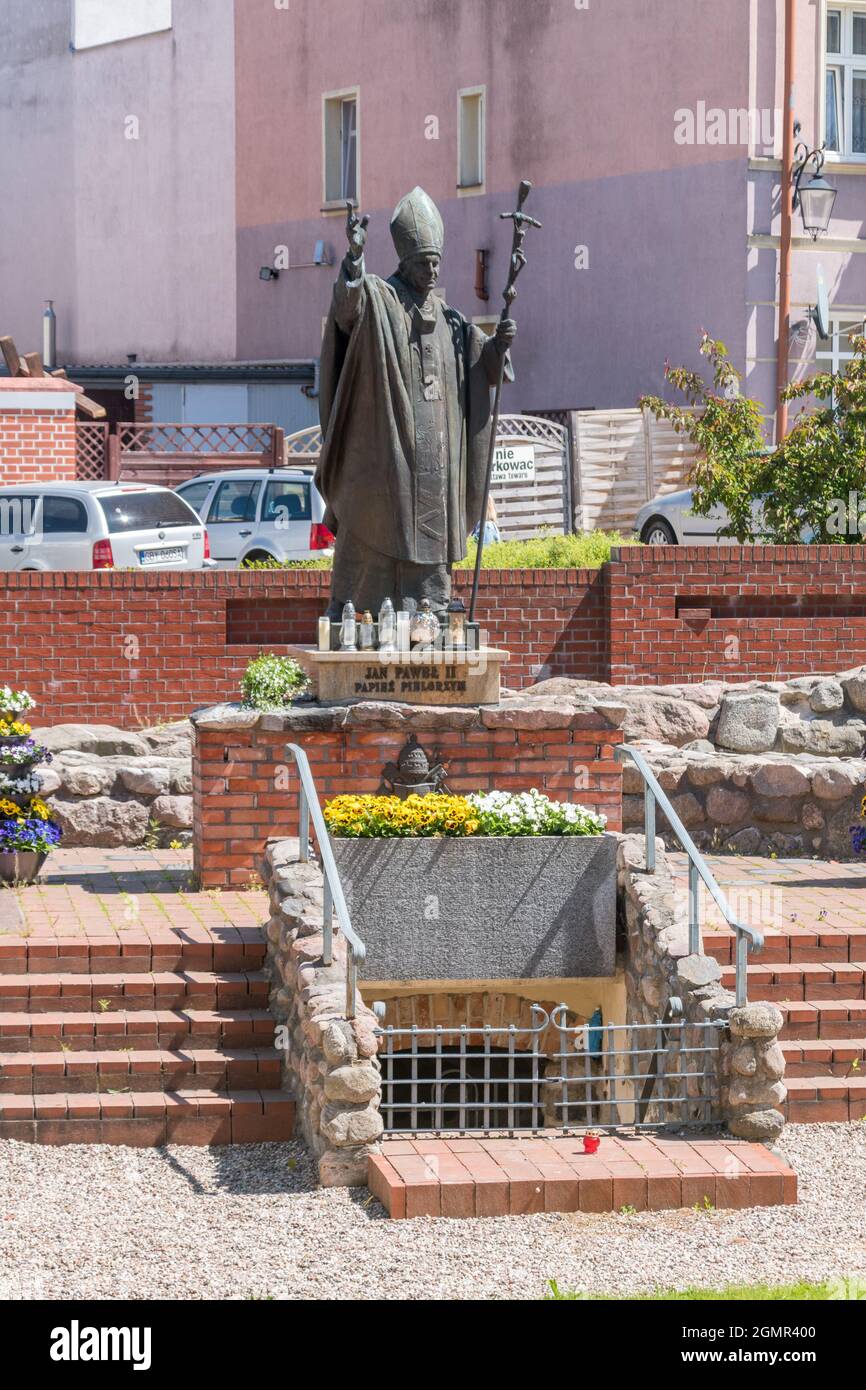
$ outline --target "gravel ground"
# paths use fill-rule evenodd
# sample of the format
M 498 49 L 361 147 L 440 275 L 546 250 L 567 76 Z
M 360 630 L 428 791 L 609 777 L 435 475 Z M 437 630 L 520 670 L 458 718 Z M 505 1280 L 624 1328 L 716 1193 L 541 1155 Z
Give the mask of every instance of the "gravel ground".
M 563 1287 L 622 1294 L 655 1287 L 866 1278 L 866 1124 L 788 1127 L 779 1146 L 801 1175 L 799 1206 L 731 1212 L 670 1212 L 624 1216 L 550 1215 L 467 1221 L 436 1219 L 391 1222 L 365 1190 L 315 1189 L 305 1149 L 298 1142 L 220 1149 L 180 1148 L 46 1147 L 0 1141 L 0 1298 L 141 1299 L 539 1299 L 550 1277 Z

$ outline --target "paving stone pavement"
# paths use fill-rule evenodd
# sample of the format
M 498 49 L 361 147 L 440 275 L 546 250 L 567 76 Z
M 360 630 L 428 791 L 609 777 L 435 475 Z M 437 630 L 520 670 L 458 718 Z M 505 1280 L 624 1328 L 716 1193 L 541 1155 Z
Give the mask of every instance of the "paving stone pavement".
M 254 879 L 250 890 L 196 890 L 193 886 L 190 851 L 119 849 L 61 849 L 50 855 L 36 884 L 25 887 L 0 889 L 0 934 L 47 937 L 62 936 L 106 937 L 119 933 L 137 933 L 149 937 L 180 931 L 196 939 L 216 930 L 224 932 L 227 927 L 259 929 L 267 917 L 267 896 Z

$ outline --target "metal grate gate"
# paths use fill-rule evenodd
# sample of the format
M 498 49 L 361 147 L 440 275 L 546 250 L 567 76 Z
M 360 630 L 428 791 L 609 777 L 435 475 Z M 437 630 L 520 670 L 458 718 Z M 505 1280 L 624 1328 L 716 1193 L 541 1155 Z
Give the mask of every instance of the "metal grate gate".
M 386 1132 L 423 1133 L 479 1133 L 632 1126 L 648 1128 L 708 1126 L 718 1122 L 719 1094 L 717 1056 L 723 1025 L 715 1022 L 692 1023 L 670 1016 L 648 1024 L 606 1025 L 568 1024 L 565 1004 L 548 1012 L 534 1004 L 532 1026 L 389 1027 L 378 1029 L 382 1075 L 381 1111 Z

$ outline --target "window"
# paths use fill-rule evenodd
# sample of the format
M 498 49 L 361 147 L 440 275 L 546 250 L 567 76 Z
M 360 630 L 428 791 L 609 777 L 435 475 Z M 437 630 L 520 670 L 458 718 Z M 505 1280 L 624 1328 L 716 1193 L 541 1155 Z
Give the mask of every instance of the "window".
M 352 201 L 358 203 L 359 171 L 358 142 L 358 92 L 355 90 L 326 96 L 324 100 L 324 196 L 326 203 Z
M 484 88 L 466 89 L 459 93 L 459 154 L 458 187 L 463 188 L 480 188 L 484 183 L 485 172 L 484 167 Z
M 0 538 L 22 535 L 35 535 L 39 529 L 39 499 L 34 495 L 11 494 L 13 495 L 0 497 Z
M 74 0 L 72 11 L 72 47 L 77 51 L 167 30 L 172 27 L 172 0 L 119 0 Z
M 824 133 L 827 150 L 845 157 L 866 157 L 866 4 L 854 5 L 846 3 L 831 5 L 827 8 L 825 44 L 826 62 L 825 78 Z
M 202 517 L 204 504 L 212 485 L 210 481 L 194 483 L 177 489 L 178 495 Z
M 274 523 L 279 527 L 287 526 L 291 521 L 309 521 L 311 517 L 309 484 L 302 482 L 284 480 L 267 484 L 262 516 L 262 521 Z
M 96 498 L 107 520 L 109 532 L 113 534 L 129 531 L 159 529 L 174 527 L 189 527 L 195 524 L 195 520 L 186 504 L 175 494 L 168 490 L 156 492 L 127 492 L 122 489 Z
M 88 527 L 88 517 L 86 509 L 82 502 L 77 499 L 50 495 L 43 497 L 42 512 L 42 534 L 74 533 L 86 534 Z
M 260 483 L 254 480 L 225 481 L 220 484 L 210 511 L 207 524 L 251 522 L 255 520 L 256 506 Z
M 844 365 L 854 357 L 851 338 L 854 334 L 863 334 L 866 309 L 858 316 L 853 312 L 846 314 L 831 315 L 830 322 L 831 333 L 827 339 L 817 338 L 816 358 L 820 371 L 830 370 L 835 373 L 844 369 Z

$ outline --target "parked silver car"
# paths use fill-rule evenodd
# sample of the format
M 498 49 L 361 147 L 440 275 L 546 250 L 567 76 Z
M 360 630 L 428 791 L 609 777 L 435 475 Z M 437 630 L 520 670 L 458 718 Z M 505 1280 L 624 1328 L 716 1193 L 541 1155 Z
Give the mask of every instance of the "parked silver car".
M 313 483 L 312 471 L 299 468 L 273 470 L 253 467 L 199 475 L 177 487 L 176 492 L 197 512 L 208 528 L 215 562 L 222 568 L 235 568 L 245 561 L 285 561 L 319 558 L 332 553 L 334 537 L 324 523 L 325 504 Z
M 725 508 L 716 505 L 707 517 L 692 515 L 693 494 L 690 488 L 655 498 L 645 504 L 638 512 L 633 527 L 636 537 L 645 544 L 658 545 L 682 545 L 737 544 L 733 538 L 720 537 L 718 531 L 728 523 L 728 514 Z
M 199 569 L 211 566 L 207 532 L 196 512 L 169 488 L 137 483 L 73 482 L 24 484 L 0 487 L 0 571 L 76 571 L 110 569 Z

